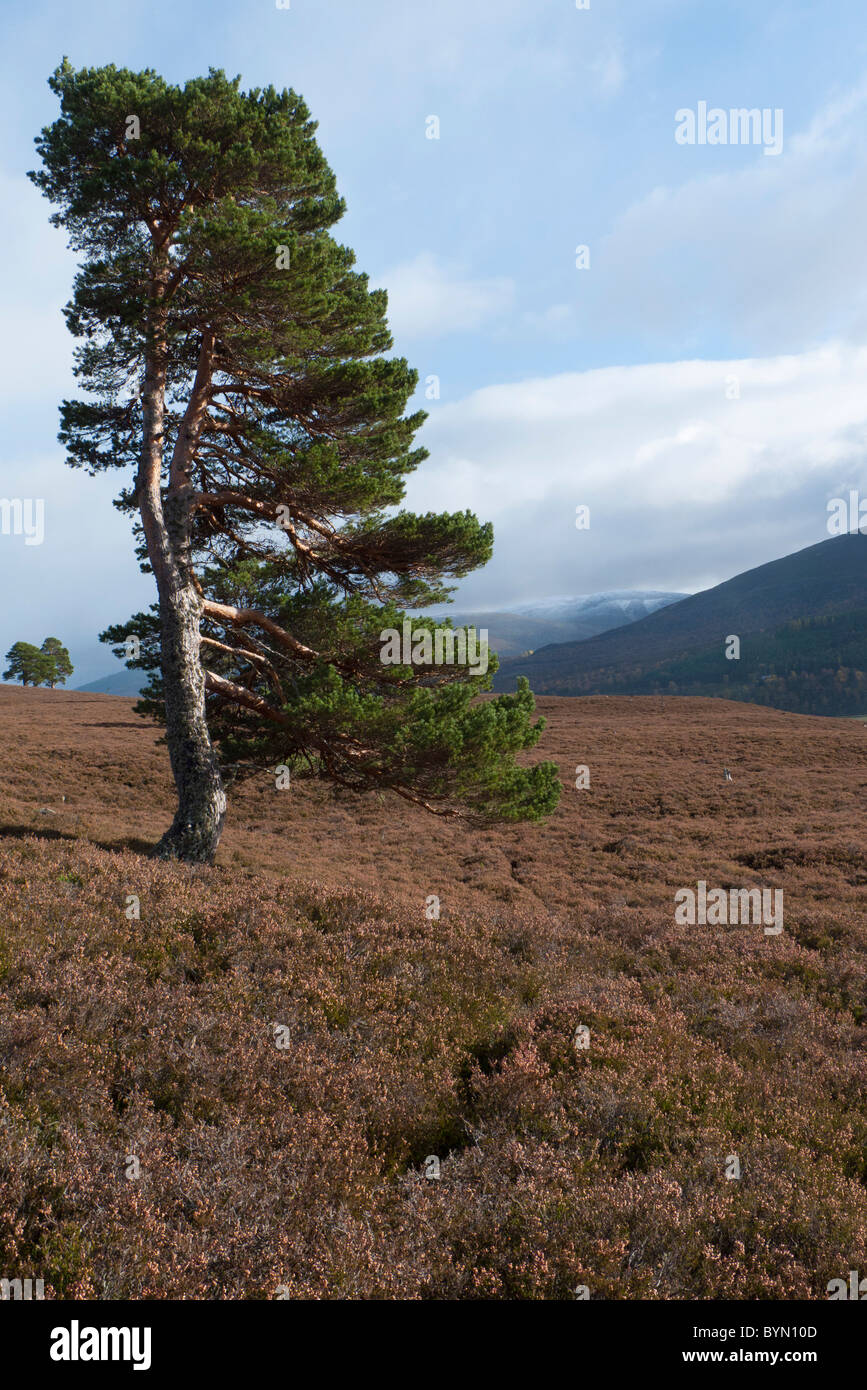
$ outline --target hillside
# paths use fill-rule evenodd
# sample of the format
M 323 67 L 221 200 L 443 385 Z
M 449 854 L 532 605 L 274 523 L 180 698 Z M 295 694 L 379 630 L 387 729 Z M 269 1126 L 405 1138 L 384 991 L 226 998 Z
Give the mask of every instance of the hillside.
M 80 691 L 86 693 L 97 693 L 126 696 L 138 696 L 147 682 L 146 674 L 136 670 L 131 670 L 124 667 L 83 685 L 75 688 Z
M 520 660 L 504 661 L 495 681 L 496 689 L 512 689 L 518 675 L 528 675 L 534 691 L 561 694 L 628 694 L 655 693 L 721 695 L 803 712 L 843 715 L 867 713 L 867 632 L 858 614 L 867 608 L 867 537 L 855 534 L 832 539 L 739 575 L 715 587 L 672 604 L 624 628 L 610 631 L 584 642 L 552 645 Z M 725 643 L 730 633 L 741 637 L 741 660 L 726 660 Z M 829 624 L 814 621 L 845 616 L 851 621 Z
M 719 643 L 695 650 L 687 656 L 641 669 L 607 673 L 601 678 L 595 672 L 577 681 L 577 689 L 592 689 L 600 683 L 607 693 L 701 695 L 736 699 L 802 713 L 859 718 L 867 713 L 867 608 L 858 608 L 839 615 L 799 619 L 778 629 L 749 634 L 743 638 L 739 661 L 721 661 Z
M 267 778 L 234 794 L 216 867 L 195 870 L 143 858 L 172 812 L 168 762 L 156 730 L 132 714 L 132 701 L 107 696 L 0 688 L 0 713 L 4 758 L 0 815 L 0 1269 L 45 1278 L 47 1298 L 237 1298 L 562 1299 L 584 1284 L 596 1299 L 825 1299 L 827 1281 L 867 1267 L 867 829 L 867 731 L 855 722 L 811 719 L 724 701 L 595 698 L 538 702 L 550 722 L 535 756 L 559 758 L 567 790 L 549 824 L 472 831 L 372 795 L 356 801 L 309 782 L 279 793 Z M 676 924 L 674 892 L 696 882 L 785 889 L 785 931 Z M 574 789 L 576 765 L 590 766 L 591 788 Z M 423 1176 L 428 1156 L 440 1159 L 440 1179 Z M 440 897 L 440 919 L 426 920 L 425 902 Z M 724 1175 L 732 1153 L 742 1168 L 737 1182 Z M 575 1047 L 577 1026 L 589 1028 L 589 1047 Z

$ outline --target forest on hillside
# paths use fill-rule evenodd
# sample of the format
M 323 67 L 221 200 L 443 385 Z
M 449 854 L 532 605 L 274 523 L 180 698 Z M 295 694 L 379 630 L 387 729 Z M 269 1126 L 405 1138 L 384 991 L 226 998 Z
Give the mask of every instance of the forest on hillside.
M 739 660 L 727 660 L 719 642 L 649 667 L 640 665 L 612 670 L 573 674 L 548 682 L 552 693 L 576 695 L 597 694 L 637 695 L 660 694 L 718 697 L 763 705 L 796 713 L 842 717 L 867 716 L 867 608 L 836 615 L 794 620 L 773 631 L 751 634 L 742 639 Z

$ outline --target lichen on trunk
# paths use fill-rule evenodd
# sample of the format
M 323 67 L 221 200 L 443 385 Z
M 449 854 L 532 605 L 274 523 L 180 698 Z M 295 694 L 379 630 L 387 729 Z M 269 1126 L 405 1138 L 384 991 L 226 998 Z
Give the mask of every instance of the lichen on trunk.
M 192 584 L 187 584 L 161 603 L 162 672 L 165 696 L 166 738 L 174 778 L 178 793 L 178 806 L 172 825 L 156 846 L 155 857 L 180 859 L 188 862 L 211 863 L 216 853 L 225 817 L 226 803 L 218 761 L 212 747 L 205 715 L 205 680 L 199 653 L 200 600 Z

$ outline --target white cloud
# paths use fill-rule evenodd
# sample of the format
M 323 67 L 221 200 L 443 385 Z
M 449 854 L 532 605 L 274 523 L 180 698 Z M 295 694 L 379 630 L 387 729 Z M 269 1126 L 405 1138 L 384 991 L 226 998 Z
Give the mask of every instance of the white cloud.
M 533 497 L 560 497 L 565 486 L 604 485 L 614 499 L 625 482 L 633 500 L 659 511 L 686 500 L 702 505 L 732 496 L 748 482 L 751 494 L 775 495 L 779 487 L 816 471 L 849 468 L 867 444 L 867 349 L 835 344 L 803 354 L 741 361 L 691 361 L 589 370 L 478 390 L 461 402 L 437 408 L 425 430 L 425 441 L 444 467 L 457 458 L 472 462 L 460 488 L 460 503 L 500 513 Z M 431 490 L 441 490 L 429 463 L 413 485 L 424 488 L 424 471 L 429 473 Z M 741 392 L 738 399 L 727 398 L 734 388 Z
M 867 485 L 867 348 L 835 343 L 803 354 L 737 361 L 691 361 L 590 370 L 481 389 L 460 402 L 434 407 L 422 437 L 432 456 L 411 482 L 407 502 L 415 509 L 468 507 L 496 524 L 495 555 L 487 570 L 467 583 L 466 593 L 519 597 L 622 586 L 691 588 L 774 558 L 770 544 L 779 555 L 825 538 L 826 502 L 845 488 Z M 575 508 L 580 502 L 591 506 L 591 530 L 576 540 Z
M 514 297 L 514 285 L 510 278 L 471 278 L 463 275 L 459 269 L 445 265 L 429 252 L 422 252 L 413 259 L 400 264 L 385 273 L 376 283 L 388 291 L 388 320 L 396 340 L 441 337 L 454 332 L 473 331 L 510 308 Z

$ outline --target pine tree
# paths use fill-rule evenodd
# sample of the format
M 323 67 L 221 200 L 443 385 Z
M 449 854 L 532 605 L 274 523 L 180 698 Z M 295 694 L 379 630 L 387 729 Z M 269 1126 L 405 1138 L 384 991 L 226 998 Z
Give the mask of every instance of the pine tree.
M 88 398 L 62 404 L 61 435 L 73 467 L 138 469 L 117 505 L 139 514 L 140 558 L 157 580 L 160 677 L 151 691 L 161 710 L 178 797 L 178 813 L 156 850 L 160 856 L 210 862 L 219 840 L 226 804 L 217 752 L 237 770 L 293 760 L 354 789 L 387 788 L 445 814 L 539 818 L 555 806 L 560 788 L 553 764 L 518 767 L 513 755 L 536 744 L 541 728 L 526 681 L 515 696 L 474 701 L 489 679 L 453 665 L 383 665 L 381 631 L 402 624 L 403 612 L 445 600 L 457 579 L 490 558 L 493 531 L 469 513 L 413 515 L 399 509 L 407 476 L 427 455 L 412 442 L 424 414 L 405 414 L 418 375 L 390 351 L 385 292 L 370 290 L 351 253 L 328 233 L 344 210 L 306 107 L 293 91 L 242 90 L 218 70 L 177 88 L 150 70 L 74 69 L 65 60 L 50 80 L 62 113 L 36 140 L 44 167 L 30 176 L 58 208 L 53 218 L 83 257 L 66 322 L 79 341 L 76 372 Z M 123 629 L 148 636 L 144 659 L 155 659 L 152 616 L 144 614 Z
M 19 680 L 23 686 L 30 684 L 35 686 L 44 683 L 49 670 L 49 664 L 45 654 L 33 644 L 20 641 L 14 644 L 7 653 L 5 659 L 9 664 L 3 675 L 3 680 Z
M 43 683 L 47 683 L 52 689 L 58 684 L 65 684 L 67 678 L 72 674 L 74 669 L 67 648 L 63 646 L 57 637 L 47 637 L 42 644 L 41 651 L 46 659 L 46 674 Z

